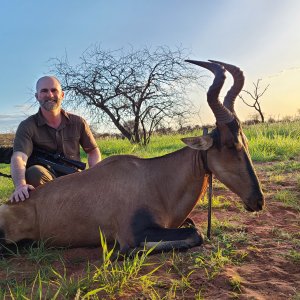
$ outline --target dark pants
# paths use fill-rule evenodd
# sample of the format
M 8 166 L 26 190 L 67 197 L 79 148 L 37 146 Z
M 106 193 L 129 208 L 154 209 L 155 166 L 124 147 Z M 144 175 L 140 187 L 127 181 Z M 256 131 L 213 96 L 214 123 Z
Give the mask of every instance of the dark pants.
M 33 165 L 27 169 L 25 175 L 27 184 L 30 184 L 36 187 L 52 180 L 56 178 L 57 177 L 46 168 L 42 166 L 38 165 Z

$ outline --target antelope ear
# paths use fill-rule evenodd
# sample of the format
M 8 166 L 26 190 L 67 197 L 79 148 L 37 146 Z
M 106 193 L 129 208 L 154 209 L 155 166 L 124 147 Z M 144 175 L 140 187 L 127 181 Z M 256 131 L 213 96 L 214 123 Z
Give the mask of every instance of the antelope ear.
M 200 150 L 208 150 L 213 144 L 213 138 L 209 135 L 203 135 L 205 136 L 185 138 L 180 139 L 189 147 L 193 149 Z

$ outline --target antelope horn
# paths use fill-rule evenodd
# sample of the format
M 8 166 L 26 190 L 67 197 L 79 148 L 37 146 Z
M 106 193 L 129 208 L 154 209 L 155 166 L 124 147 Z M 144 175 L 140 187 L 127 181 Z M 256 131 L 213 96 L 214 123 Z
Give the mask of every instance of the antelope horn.
M 236 113 L 234 111 L 234 101 L 241 91 L 244 85 L 244 81 L 245 79 L 242 70 L 241 70 L 237 67 L 233 65 L 213 60 L 209 60 L 210 62 L 219 64 L 220 65 L 224 67 L 232 76 L 234 80 L 234 83 L 226 95 L 223 102 L 224 106 L 229 109 L 232 113 Z
M 207 93 L 207 99 L 208 103 L 212 110 L 215 116 L 217 123 L 222 124 L 231 122 L 235 118 L 232 112 L 221 103 L 218 98 L 226 77 L 225 75 L 225 71 L 224 67 L 219 64 L 211 62 L 207 62 L 191 60 L 186 60 L 186 62 L 192 63 L 198 65 L 207 69 L 211 71 L 215 76 L 214 80 Z

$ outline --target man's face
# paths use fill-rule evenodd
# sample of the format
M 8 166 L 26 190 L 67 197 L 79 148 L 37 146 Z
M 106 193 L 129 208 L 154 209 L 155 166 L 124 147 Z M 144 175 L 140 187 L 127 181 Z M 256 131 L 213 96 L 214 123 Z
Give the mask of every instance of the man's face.
M 62 101 L 64 97 L 64 92 L 62 91 L 60 83 L 54 78 L 52 77 L 43 77 L 38 81 L 37 86 L 37 91 L 35 95 L 36 98 L 39 102 L 41 107 L 42 107 L 47 111 L 53 111 L 59 109 L 60 109 Z

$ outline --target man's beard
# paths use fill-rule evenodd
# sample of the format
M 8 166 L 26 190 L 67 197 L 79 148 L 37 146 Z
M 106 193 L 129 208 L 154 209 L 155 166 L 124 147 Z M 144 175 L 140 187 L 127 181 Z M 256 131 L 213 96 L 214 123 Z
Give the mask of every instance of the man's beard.
M 47 111 L 51 111 L 55 110 L 60 107 L 61 101 L 60 99 L 54 99 L 56 100 L 51 99 L 47 99 L 45 100 L 41 100 L 40 103 L 41 107 L 42 107 Z

